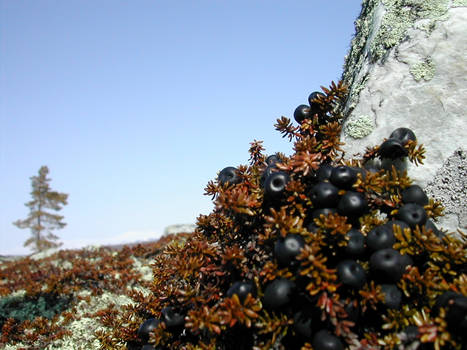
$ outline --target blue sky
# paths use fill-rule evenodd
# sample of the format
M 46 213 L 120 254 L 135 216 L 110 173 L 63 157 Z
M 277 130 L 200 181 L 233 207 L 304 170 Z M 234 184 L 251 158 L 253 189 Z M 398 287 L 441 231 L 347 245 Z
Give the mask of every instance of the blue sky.
M 31 199 L 31 178 L 43 164 L 49 166 L 52 189 L 69 194 L 69 203 L 59 214 L 64 215 L 67 226 L 55 232 L 67 248 L 76 248 L 90 244 L 118 243 L 157 238 L 169 224 L 194 223 L 198 214 L 207 214 L 213 209 L 210 197 L 203 195 L 205 186 L 223 167 L 247 164 L 249 145 L 254 139 L 263 140 L 267 155 L 280 151 L 290 155 L 292 147 L 272 126 L 281 115 L 291 117 L 296 106 L 306 102 L 308 94 L 340 79 L 344 59 L 354 33 L 354 22 L 360 11 L 361 1 L 288 1 L 264 0 L 212 1 L 28 0 L 0 0 L 0 254 L 28 254 L 31 249 L 22 245 L 30 236 L 30 230 L 14 227 L 13 221 L 26 218 L 29 210 L 23 204 Z

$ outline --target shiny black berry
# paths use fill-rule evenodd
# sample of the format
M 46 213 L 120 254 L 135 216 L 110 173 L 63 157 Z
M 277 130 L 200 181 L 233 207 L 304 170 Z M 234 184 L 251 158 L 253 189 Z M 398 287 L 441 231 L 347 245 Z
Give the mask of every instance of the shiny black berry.
M 385 283 L 395 283 L 399 281 L 402 276 L 405 269 L 404 263 L 403 259 L 401 255 L 398 251 L 391 248 L 387 248 L 376 251 L 372 254 L 369 261 L 370 263 L 370 269 L 375 280 Z
M 328 182 L 318 182 L 312 189 L 310 193 L 310 198 L 314 207 L 317 208 L 326 208 L 336 207 L 339 201 L 338 188 L 332 184 Z
M 460 334 L 465 340 L 467 337 L 467 297 L 459 293 L 451 291 L 446 291 L 438 297 L 434 306 L 433 310 L 435 314 L 439 314 L 440 308 L 444 308 L 446 312 L 446 319 L 448 324 L 448 328 L 454 332 Z
M 218 180 L 220 184 L 227 184 L 225 183 L 233 184 L 237 184 L 241 182 L 241 178 L 239 175 L 238 171 L 239 170 L 234 167 L 227 167 L 223 169 L 222 169 L 219 174 L 218 176 Z
M 312 342 L 312 346 L 314 350 L 343 350 L 344 346 L 340 339 L 326 330 L 319 330 L 314 336 Z
M 337 266 L 337 272 L 339 281 L 345 285 L 354 288 L 359 289 L 365 284 L 366 280 L 366 275 L 365 271 L 360 264 L 353 260 L 345 260 L 340 262 Z
M 391 228 L 387 225 L 381 225 L 373 228 L 367 235 L 367 245 L 370 250 L 374 252 L 375 251 L 386 248 L 391 248 L 396 241 L 394 234 Z
M 347 245 L 345 246 L 344 251 L 348 256 L 354 257 L 358 257 L 362 255 L 365 251 L 366 249 L 365 236 L 358 230 L 353 228 L 346 233 L 346 237 L 348 237 Z
M 238 281 L 233 283 L 231 287 L 228 290 L 226 294 L 228 297 L 232 297 L 235 293 L 236 294 L 241 302 L 243 302 L 246 298 L 248 294 L 251 294 L 254 298 L 256 295 L 256 287 L 252 281 Z
M 344 309 L 347 314 L 349 320 L 354 321 L 356 324 L 360 317 L 360 308 L 357 302 L 355 301 L 350 303 L 349 303 L 344 306 Z
M 330 179 L 331 183 L 338 187 L 342 189 L 350 189 L 357 179 L 357 172 L 353 168 L 346 166 L 338 166 L 332 170 Z
M 263 188 L 264 186 L 265 180 L 273 173 L 277 171 L 277 167 L 276 166 L 275 164 L 270 164 L 272 165 L 267 166 L 265 170 L 263 172 L 260 179 L 260 184 Z M 275 168 L 276 170 L 274 170 Z
M 295 286 L 294 282 L 284 278 L 278 278 L 267 285 L 264 292 L 263 303 L 265 307 L 270 310 L 274 310 L 279 309 L 286 305 L 290 303 L 293 297 Z
M 416 141 L 416 137 L 413 131 L 412 130 L 407 128 L 402 127 L 393 131 L 389 137 L 390 138 L 398 139 L 404 146 L 408 141 L 413 140 L 411 141 Z
M 418 204 L 412 203 L 407 203 L 402 206 L 398 211 L 397 216 L 396 214 L 397 219 L 401 220 L 408 224 L 411 228 L 415 228 L 417 225 L 422 226 L 426 223 L 427 219 L 427 214 L 424 208 Z
M 340 199 L 338 205 L 338 211 L 341 215 L 354 218 L 358 217 L 364 214 L 368 209 L 368 204 L 364 196 L 360 192 L 352 191 L 347 191 Z
M 424 206 L 428 204 L 429 200 L 427 196 L 420 186 L 416 185 L 413 185 L 406 188 L 401 192 L 402 200 L 403 203 L 415 203 L 421 206 Z
M 329 180 L 331 176 L 334 167 L 328 164 L 324 164 L 326 165 L 321 165 L 317 172 L 317 177 L 318 181 L 322 181 Z
M 394 284 L 382 284 L 381 287 L 382 288 L 382 292 L 384 295 L 384 302 L 383 302 L 388 308 L 395 309 L 399 309 L 401 304 L 402 297 L 402 293 L 398 287 Z
M 462 295 L 453 291 L 447 291 L 437 297 L 435 304 L 433 307 L 433 311 L 438 314 L 440 307 L 446 308 L 452 305 L 453 305 L 454 300 Z
M 316 99 L 320 96 L 325 97 L 325 96 L 323 93 L 316 91 L 314 92 L 313 92 L 309 95 L 308 100 L 310 107 L 310 111 L 312 115 L 319 113 L 320 113 L 321 110 L 320 105 L 314 100 Z
M 144 342 L 147 342 L 149 338 L 149 333 L 153 330 L 159 325 L 161 321 L 159 319 L 153 318 L 149 318 L 141 324 L 137 332 L 138 337 Z
M 306 313 L 302 311 L 297 311 L 293 317 L 294 321 L 294 325 L 293 326 L 295 331 L 302 336 L 306 338 L 311 338 L 312 334 L 312 320 L 311 316 Z
M 406 157 L 408 154 L 408 152 L 404 147 L 401 141 L 397 139 L 391 138 L 383 142 L 380 146 L 379 151 L 379 155 L 383 158 L 393 159 L 402 157 Z
M 264 192 L 266 197 L 273 200 L 281 198 L 284 192 L 287 184 L 290 178 L 288 174 L 282 171 L 278 171 L 280 172 L 275 172 L 270 174 L 266 179 L 264 183 Z
M 381 170 L 382 169 L 380 160 L 376 158 L 372 159 L 371 159 L 364 164 L 364 170 L 365 168 L 368 172 L 375 173 Z
M 446 317 L 448 328 L 456 333 L 461 334 L 464 339 L 467 339 L 467 297 L 462 295 L 453 299 L 452 303 L 448 304 L 447 309 Z
M 281 161 L 277 154 L 273 154 L 273 155 L 268 156 L 265 161 L 268 166 L 275 165 L 276 163 L 280 163 Z
M 170 307 L 166 307 L 161 310 L 162 316 L 162 321 L 164 322 L 167 327 L 167 329 L 171 330 L 179 328 L 183 326 L 184 324 L 184 315 L 180 313 L 173 307 L 169 306 Z
M 312 115 L 310 112 L 310 107 L 307 105 L 302 104 L 297 107 L 294 112 L 294 118 L 300 125 L 305 119 L 309 119 L 313 116 Z
M 301 249 L 305 246 L 305 241 L 302 236 L 295 234 L 289 234 L 283 239 L 277 240 L 274 246 L 274 254 L 280 266 L 288 266 L 295 262 L 295 257 L 300 254 Z

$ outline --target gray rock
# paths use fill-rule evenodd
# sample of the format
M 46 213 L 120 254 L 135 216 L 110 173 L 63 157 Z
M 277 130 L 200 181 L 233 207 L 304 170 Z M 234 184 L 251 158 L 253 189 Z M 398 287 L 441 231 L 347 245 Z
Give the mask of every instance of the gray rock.
M 166 227 L 164 230 L 164 235 L 170 234 L 185 233 L 190 233 L 195 231 L 196 225 L 192 224 L 174 224 L 176 225 L 171 225 Z
M 51 256 L 56 253 L 61 249 L 57 247 L 55 248 L 50 248 L 40 252 L 35 253 L 31 255 L 30 254 L 30 258 L 34 260 L 38 260 L 46 258 Z
M 467 233 L 467 156 L 466 152 L 459 148 L 445 161 L 443 165 L 438 171 L 433 179 L 427 184 L 426 191 L 429 196 L 444 203 L 445 209 L 444 216 L 439 219 L 440 227 L 453 227 L 458 224 L 463 231 Z
M 467 118 L 466 114 L 467 94 L 467 9 L 467 1 L 429 0 L 409 0 L 402 2 L 395 0 L 364 0 L 360 16 L 356 22 L 356 33 L 344 67 L 343 80 L 351 90 L 344 109 L 345 118 L 342 138 L 345 143 L 344 149 L 348 158 L 360 154 L 366 147 L 379 144 L 397 127 L 408 127 L 414 131 L 418 140 L 426 149 L 424 164 L 419 166 L 408 163 L 407 170 L 412 179 L 422 187 L 429 187 L 433 197 L 440 199 L 445 207 L 447 216 L 443 227 L 449 231 L 465 228 L 465 204 L 453 199 L 449 192 L 435 184 L 444 174 L 454 181 L 451 187 L 465 190 L 465 182 L 451 170 L 448 175 L 443 172 L 446 164 L 458 163 L 456 154 L 465 154 L 467 147 Z

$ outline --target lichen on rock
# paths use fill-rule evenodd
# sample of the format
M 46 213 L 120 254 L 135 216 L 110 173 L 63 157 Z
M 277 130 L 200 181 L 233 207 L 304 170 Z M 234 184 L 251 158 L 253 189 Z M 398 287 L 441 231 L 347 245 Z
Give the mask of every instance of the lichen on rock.
M 373 118 L 367 115 L 361 115 L 357 116 L 354 116 L 348 119 L 344 126 L 344 130 L 345 134 L 354 138 L 362 138 L 370 134 L 375 127 L 375 123 Z
M 429 1 L 423 0 L 383 0 L 382 2 L 386 9 L 382 23 L 379 29 L 378 34 L 372 44 L 371 53 L 374 62 L 384 56 L 388 50 L 400 43 L 406 36 L 406 31 L 415 24 L 417 20 L 426 19 L 434 21 L 444 18 L 449 8 L 450 0 L 433 0 Z
M 467 6 L 467 0 L 453 0 L 452 5 L 452 7 L 462 7 Z
M 420 62 L 415 64 L 410 67 L 409 71 L 413 77 L 417 82 L 423 80 L 427 81 L 431 80 L 434 76 L 436 71 L 436 67 L 431 58 L 427 57 L 426 59 Z

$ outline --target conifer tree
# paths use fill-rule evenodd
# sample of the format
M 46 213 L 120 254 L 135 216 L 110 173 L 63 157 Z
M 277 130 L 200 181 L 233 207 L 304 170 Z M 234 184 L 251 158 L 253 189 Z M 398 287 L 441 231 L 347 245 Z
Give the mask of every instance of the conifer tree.
M 59 237 L 52 233 L 52 230 L 63 228 L 67 224 L 62 221 L 64 217 L 62 216 L 50 213 L 48 210 L 58 211 L 62 209 L 62 205 L 67 205 L 68 194 L 52 191 L 49 185 L 50 178 L 46 178 L 49 172 L 48 166 L 43 166 L 39 169 L 38 176 L 30 177 L 32 184 L 32 193 L 31 191 L 32 200 L 24 204 L 31 210 L 28 216 L 25 220 L 18 220 L 12 223 L 22 229 L 27 228 L 31 229 L 32 236 L 24 243 L 25 247 L 31 245 L 34 252 L 39 252 L 47 249 L 61 246 L 63 243 L 55 242 Z

